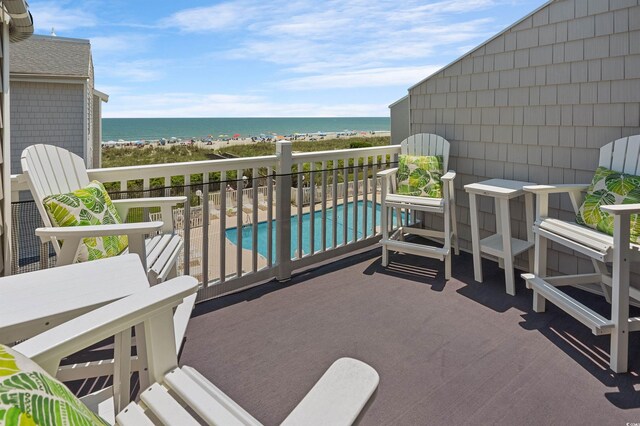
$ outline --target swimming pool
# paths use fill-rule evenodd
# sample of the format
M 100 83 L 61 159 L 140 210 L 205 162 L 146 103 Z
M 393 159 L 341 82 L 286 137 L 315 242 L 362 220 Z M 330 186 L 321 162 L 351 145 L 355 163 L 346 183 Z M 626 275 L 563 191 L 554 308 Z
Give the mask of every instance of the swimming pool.
M 304 213 L 302 217 L 302 248 L 305 255 L 311 253 L 311 242 L 310 233 L 311 213 Z M 266 258 L 268 254 L 267 229 L 268 221 L 258 223 L 257 230 L 258 237 L 257 246 L 258 253 Z M 322 212 L 317 210 L 314 214 L 314 252 L 322 249 Z M 343 242 L 343 222 L 345 204 L 337 205 L 336 244 L 340 246 Z M 326 208 L 326 248 L 333 247 L 333 208 Z M 296 215 L 291 217 L 291 257 L 295 257 L 298 247 L 298 219 Z M 252 225 L 243 226 L 242 238 L 242 248 L 253 250 Z M 347 204 L 347 242 L 353 242 L 353 201 Z M 364 201 L 357 201 L 357 235 L 360 239 L 364 234 L 363 220 L 364 206 Z M 373 225 L 373 202 L 367 201 L 367 222 L 366 227 L 367 235 L 373 235 L 376 231 Z M 272 223 L 272 260 L 275 261 L 276 245 L 276 224 L 274 219 Z M 226 229 L 226 236 L 228 240 L 235 244 L 237 240 L 237 228 Z M 380 226 L 380 205 L 376 204 L 376 226 Z

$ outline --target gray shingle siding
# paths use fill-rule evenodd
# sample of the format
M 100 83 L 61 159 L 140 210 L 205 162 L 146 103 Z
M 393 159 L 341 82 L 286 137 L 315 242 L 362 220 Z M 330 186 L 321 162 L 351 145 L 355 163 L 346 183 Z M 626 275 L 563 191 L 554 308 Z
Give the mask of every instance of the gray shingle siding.
M 637 0 L 559 0 L 551 3 L 433 76 L 410 89 L 411 117 L 411 133 L 437 132 L 452 142 L 451 168 L 457 171 L 456 188 L 461 245 L 470 250 L 468 198 L 462 185 L 494 177 L 546 183 L 564 183 L 589 182 L 597 165 L 599 148 L 618 137 L 640 133 L 640 24 L 640 7 Z M 549 257 L 551 269 L 574 274 L 579 266 L 590 265 L 554 248 Z M 481 211 L 481 235 L 485 236 L 495 229 L 492 203 L 487 203 Z M 570 219 L 573 213 L 567 200 L 551 197 L 551 214 Z M 526 237 L 523 209 L 512 202 L 514 232 Z M 458 101 L 458 105 L 445 115 L 447 94 Z M 435 91 L 444 75 L 451 89 L 446 93 Z M 561 262 L 550 261 L 561 257 Z
M 85 95 L 82 84 L 64 84 L 11 81 L 11 173 L 21 173 L 20 157 L 22 150 L 31 145 L 41 143 L 51 144 L 64 147 L 84 158 L 86 142 L 84 138 L 83 104 Z

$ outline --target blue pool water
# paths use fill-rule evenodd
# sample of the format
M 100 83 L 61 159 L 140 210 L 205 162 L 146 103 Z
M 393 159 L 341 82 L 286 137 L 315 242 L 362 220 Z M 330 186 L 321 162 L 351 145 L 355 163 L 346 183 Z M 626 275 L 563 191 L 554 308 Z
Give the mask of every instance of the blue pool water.
M 305 255 L 311 253 L 311 241 L 310 234 L 311 212 L 302 215 L 302 248 Z M 268 222 L 259 222 L 257 227 L 258 231 L 257 252 L 266 258 L 268 254 L 267 229 Z M 322 212 L 317 210 L 314 214 L 314 252 L 322 249 Z M 326 248 L 333 248 L 333 208 L 326 208 Z M 336 245 L 341 245 L 343 241 L 344 204 L 336 207 L 337 213 L 336 234 Z M 291 256 L 294 257 L 298 248 L 298 223 L 297 216 L 291 216 Z M 364 201 L 359 201 L 357 205 L 357 231 L 358 239 L 364 235 L 363 218 L 364 214 Z M 353 201 L 347 204 L 347 242 L 353 241 Z M 252 225 L 248 225 L 243 228 L 242 237 L 242 247 L 246 249 L 253 249 Z M 367 202 L 367 221 L 366 225 L 367 235 L 372 235 L 376 232 L 373 223 L 373 202 Z M 276 224 L 274 219 L 272 223 L 272 260 L 275 261 L 276 241 Z M 226 236 L 232 243 L 236 244 L 238 233 L 237 228 L 226 229 Z M 380 226 L 380 205 L 376 204 L 376 226 Z

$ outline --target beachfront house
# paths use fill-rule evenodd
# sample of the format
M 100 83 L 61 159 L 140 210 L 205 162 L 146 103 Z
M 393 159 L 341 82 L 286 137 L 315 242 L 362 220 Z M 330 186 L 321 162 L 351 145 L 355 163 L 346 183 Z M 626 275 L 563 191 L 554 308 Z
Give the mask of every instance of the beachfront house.
M 539 183 L 590 182 L 597 164 L 600 147 L 619 137 L 640 133 L 640 11 L 639 0 L 552 0 L 467 54 L 409 89 L 407 98 L 392 106 L 392 128 L 412 134 L 433 132 L 451 141 L 450 168 L 457 171 L 456 184 L 461 254 L 454 257 L 452 279 L 445 282 L 443 263 L 411 255 L 398 256 L 385 268 L 380 262 L 380 185 L 375 174 L 395 165 L 400 145 L 319 152 L 293 152 L 290 142 L 277 141 L 276 155 L 258 157 L 88 170 L 89 178 L 112 184 L 124 195 L 186 195 L 192 200 L 174 213 L 185 246 L 179 272 L 199 279 L 197 315 L 191 317 L 180 362 L 194 367 L 265 424 L 280 424 L 302 395 L 337 357 L 349 355 L 371 364 L 381 376 L 377 396 L 361 419 L 362 424 L 623 424 L 639 417 L 638 386 L 640 335 L 631 332 L 629 348 L 629 374 L 618 374 L 609 368 L 609 337 L 595 334 L 555 308 L 541 314 L 532 310 L 532 295 L 518 278 L 515 295 L 506 294 L 504 273 L 495 262 L 485 261 L 485 282 L 475 282 L 470 251 L 469 198 L 462 186 L 489 178 L 520 179 Z M 591 266 L 570 250 L 555 251 L 549 257 L 549 269 L 569 274 Z M 481 202 L 478 209 L 482 236 L 495 231 L 494 204 Z M 512 203 L 513 232 L 522 237 L 526 234 L 523 205 Z M 606 314 L 612 307 L 604 297 L 571 290 Z M 554 198 L 551 203 L 552 215 L 575 217 L 568 206 Z M 13 272 L 50 267 L 48 256 L 17 267 Z M 156 182 L 167 185 L 173 180 L 183 185 L 146 191 L 130 189 L 136 183 L 146 190 Z M 11 192 L 28 190 L 18 175 L 12 179 Z M 122 335 L 115 345 L 128 359 L 129 353 Z M 13 212 L 24 212 L 28 203 L 15 203 Z M 529 270 L 524 257 L 519 264 Z
M 38 35 L 34 35 L 14 49 L 10 64 L 11 100 L 11 165 L 14 174 L 20 172 L 20 154 L 24 148 L 37 143 L 48 143 L 63 147 L 81 156 L 90 167 L 99 167 L 101 155 L 101 103 L 109 100 L 107 95 L 95 89 L 90 40 Z

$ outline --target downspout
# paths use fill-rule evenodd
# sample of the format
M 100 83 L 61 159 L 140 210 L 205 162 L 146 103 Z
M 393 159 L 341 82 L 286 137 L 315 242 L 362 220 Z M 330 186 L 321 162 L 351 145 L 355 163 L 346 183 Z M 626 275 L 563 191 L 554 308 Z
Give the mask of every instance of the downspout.
M 0 163 L 0 170 L 2 194 L 0 201 L 0 213 L 2 217 L 0 232 L 2 268 L 0 266 L 0 275 L 10 275 L 12 271 L 12 237 L 11 185 L 11 172 L 10 168 L 11 162 L 10 137 L 10 91 L 9 76 L 10 52 L 9 43 L 18 42 L 27 38 L 32 35 L 34 30 L 32 17 L 25 0 L 0 0 L 0 30 L 2 30 L 2 39 L 1 46 L 3 55 L 0 59 L 0 69 L 2 73 L 2 87 L 0 91 L 0 139 L 2 159 Z

